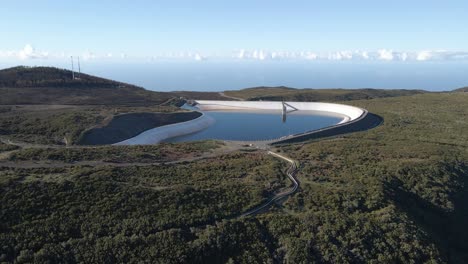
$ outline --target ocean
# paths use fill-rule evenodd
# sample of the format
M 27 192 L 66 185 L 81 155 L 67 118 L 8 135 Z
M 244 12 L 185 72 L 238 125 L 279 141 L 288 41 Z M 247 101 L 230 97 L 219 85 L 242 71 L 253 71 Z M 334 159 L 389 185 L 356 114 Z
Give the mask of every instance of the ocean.
M 131 62 L 100 62 L 91 60 L 81 62 L 82 72 L 138 85 L 151 90 L 160 91 L 190 90 L 195 91 L 215 91 L 236 90 L 244 88 L 260 86 L 287 86 L 297 88 L 372 88 L 395 89 L 422 89 L 432 91 L 445 91 L 450 90 L 468 85 L 468 62 L 386 62 L 316 61 L 191 61 L 171 61 Z M 27 62 L 31 65 L 51 65 L 63 68 L 71 68 L 67 63 L 46 62 Z M 14 65 L 0 63 L 0 67 L 4 68 Z

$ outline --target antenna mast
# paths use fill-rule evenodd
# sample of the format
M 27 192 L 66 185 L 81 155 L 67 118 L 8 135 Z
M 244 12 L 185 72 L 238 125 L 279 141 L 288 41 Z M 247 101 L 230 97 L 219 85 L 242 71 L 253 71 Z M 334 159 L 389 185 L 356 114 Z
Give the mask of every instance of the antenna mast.
M 81 74 L 80 61 L 80 57 L 78 57 L 78 64 L 79 72 L 78 77 L 79 79 Z
M 74 80 L 75 79 L 74 70 L 73 56 L 71 56 L 72 71 L 72 80 Z

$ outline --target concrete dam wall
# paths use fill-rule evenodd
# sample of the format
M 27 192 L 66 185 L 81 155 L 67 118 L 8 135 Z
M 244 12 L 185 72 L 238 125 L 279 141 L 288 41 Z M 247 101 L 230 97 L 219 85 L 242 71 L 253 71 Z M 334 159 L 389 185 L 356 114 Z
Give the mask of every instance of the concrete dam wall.
M 347 105 L 330 103 L 310 102 L 286 102 L 272 101 L 225 101 L 203 100 L 196 100 L 196 108 L 203 110 L 282 110 L 297 110 L 316 111 L 344 118 L 338 124 L 320 129 L 298 134 L 290 135 L 274 140 L 268 140 L 264 143 L 273 144 L 291 143 L 319 137 L 330 136 L 348 132 L 364 130 L 370 126 L 375 126 L 382 121 L 376 115 L 369 115 L 365 109 Z M 115 144 L 115 145 L 155 144 L 170 138 L 186 135 L 200 131 L 212 125 L 214 121 L 211 117 L 204 114 L 195 119 L 189 121 L 163 126 L 148 130 L 134 137 Z
M 163 126 L 147 130 L 136 136 L 120 142 L 113 144 L 116 145 L 136 145 L 155 144 L 169 138 L 175 137 L 197 132 L 206 128 L 210 126 L 214 121 L 212 118 L 204 114 L 201 115 L 201 116 L 192 120 Z

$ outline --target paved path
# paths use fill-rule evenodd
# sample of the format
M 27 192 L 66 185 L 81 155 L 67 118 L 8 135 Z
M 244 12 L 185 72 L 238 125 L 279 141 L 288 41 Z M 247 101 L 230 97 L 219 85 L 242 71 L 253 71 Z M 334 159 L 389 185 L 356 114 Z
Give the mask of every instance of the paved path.
M 268 150 L 268 154 L 284 160 L 291 164 L 286 173 L 289 178 L 293 184 L 291 188 L 287 190 L 277 194 L 266 202 L 240 215 L 239 217 L 245 217 L 254 215 L 263 212 L 271 206 L 275 202 L 296 192 L 299 186 L 299 183 L 295 177 L 295 175 L 298 171 L 297 162 L 289 158 L 277 153 Z
M 219 92 L 219 95 L 223 97 L 235 100 L 241 101 L 245 101 L 245 99 L 237 97 L 229 96 L 227 95 L 223 92 Z

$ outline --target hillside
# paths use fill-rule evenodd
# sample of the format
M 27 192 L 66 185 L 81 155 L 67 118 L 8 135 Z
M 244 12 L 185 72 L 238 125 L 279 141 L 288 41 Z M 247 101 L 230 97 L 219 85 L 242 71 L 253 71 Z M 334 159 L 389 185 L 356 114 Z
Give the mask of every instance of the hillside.
M 468 87 L 464 87 L 454 90 L 454 92 L 468 92 Z
M 243 150 L 189 161 L 185 159 L 189 152 L 202 156 L 226 147 L 208 142 L 126 147 L 109 146 L 88 148 L 22 148 L 0 159 L 0 209 L 0 251 L 0 262 L 82 262 L 247 263 L 468 263 L 468 252 L 466 224 L 468 220 L 468 138 L 466 117 L 468 113 L 468 94 L 442 93 L 428 93 L 410 96 L 351 101 L 347 103 L 362 107 L 384 118 L 384 124 L 375 129 L 334 138 L 277 147 L 275 151 L 293 158 L 301 162 L 299 191 L 264 214 L 243 218 L 234 217 L 280 191 L 289 183 L 285 181 L 285 164 L 259 150 Z
M 94 131 L 100 128 L 104 128 L 122 119 L 122 116 L 131 117 L 125 122 L 126 126 L 113 126 L 113 131 L 107 131 L 109 133 L 107 139 L 116 138 L 117 141 L 105 141 L 110 143 L 114 143 L 118 141 L 119 137 L 114 136 L 118 134 L 132 137 L 146 129 L 152 128 L 168 122 L 166 116 L 179 116 L 180 109 L 170 106 L 137 107 L 133 106 L 107 106 L 103 105 L 95 106 L 45 105 L 19 105 L 7 106 L 0 106 L 0 138 L 7 138 L 15 141 L 39 144 L 68 145 L 77 144 L 86 144 L 82 141 L 90 135 L 86 132 L 90 130 Z
M 157 127 L 191 120 L 198 117 L 202 114 L 198 112 L 180 112 L 178 113 L 131 113 L 115 116 L 104 126 L 93 128 L 83 133 L 78 142 L 81 145 L 96 145 L 113 144 L 133 137 L 147 130 Z
M 272 100 L 276 101 L 280 100 L 297 101 L 324 101 L 328 102 L 337 101 L 342 101 L 357 100 L 378 98 L 404 96 L 426 93 L 426 91 L 420 90 L 402 90 L 366 89 L 298 89 L 281 86 L 282 87 L 257 87 L 234 91 L 229 91 L 223 92 L 228 96 L 242 98 L 246 100 Z
M 37 104 L 100 105 L 128 105 L 143 106 L 161 104 L 174 96 L 167 93 L 149 91 L 137 86 L 119 82 L 84 74 L 77 75 L 80 78 L 72 79 L 72 71 L 49 67 L 28 67 L 20 66 L 16 67 L 0 70 L 0 92 L 2 95 L 0 98 L 0 105 L 29 104 Z
M 285 191 L 289 184 L 286 175 L 287 165 L 262 150 L 243 145 L 234 147 L 232 142 L 205 141 L 177 144 L 162 144 L 146 146 L 69 146 L 75 144 L 94 144 L 103 139 L 118 140 L 164 122 L 171 123 L 173 116 L 197 115 L 193 112 L 173 113 L 179 109 L 172 106 L 72 105 L 0 105 L 0 257 L 0 262 L 35 263 L 104 263 L 108 262 L 201 263 L 468 263 L 468 232 L 465 227 L 468 220 L 468 123 L 468 93 L 430 93 L 422 91 L 364 89 L 360 90 L 327 89 L 321 90 L 263 87 L 227 92 L 228 96 L 257 100 L 268 98 L 303 101 L 308 100 L 334 101 L 364 108 L 384 118 L 383 124 L 375 129 L 341 136 L 273 147 L 273 151 L 295 159 L 300 163 L 298 191 L 262 214 L 238 218 L 240 214 Z M 61 70 L 47 68 L 52 71 L 47 85 L 21 85 L 11 82 L 2 88 L 39 96 L 42 91 L 59 91 L 63 100 L 68 99 L 66 91 L 95 89 L 103 94 L 92 98 L 101 103 L 111 100 L 103 91 L 114 91 L 115 101 L 124 100 L 121 85 L 112 81 L 91 77 L 83 82 L 94 87 L 73 87 L 75 80 L 60 79 Z M 177 96 L 219 98 L 220 93 L 202 93 L 180 92 Z M 128 90 L 133 97 L 136 91 L 149 92 L 129 85 Z M 5 83 L 21 76 L 5 77 Z M 16 145 L 5 139 L 25 143 Z M 49 96 L 46 103 L 57 99 Z M 33 77 L 24 77 L 33 84 Z

